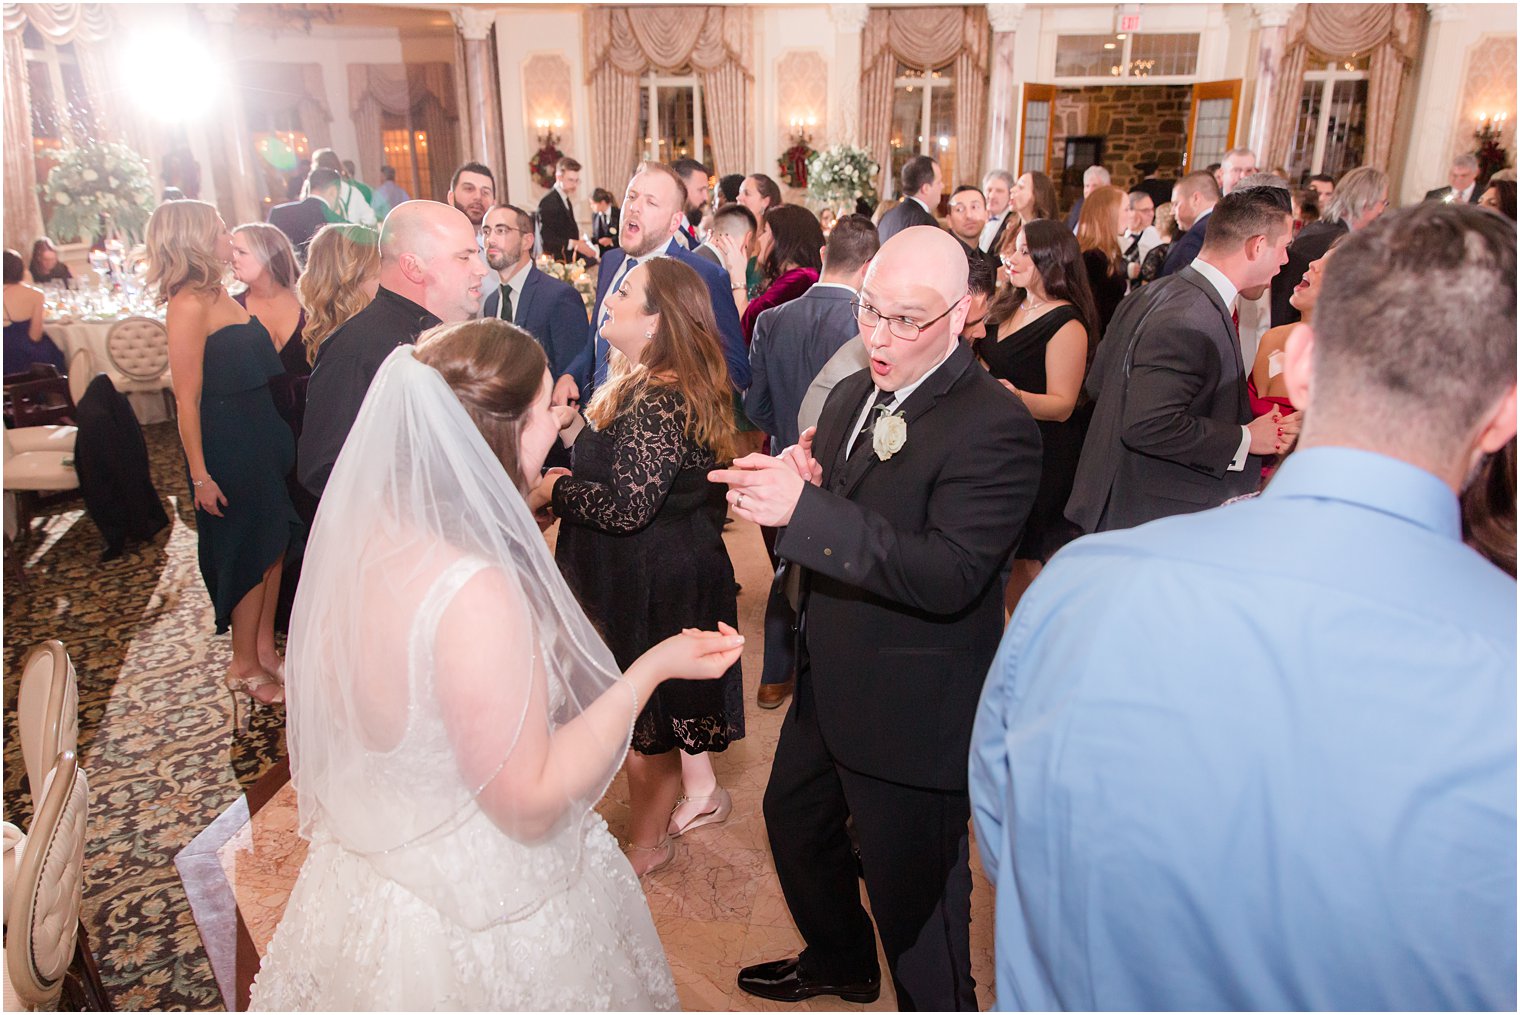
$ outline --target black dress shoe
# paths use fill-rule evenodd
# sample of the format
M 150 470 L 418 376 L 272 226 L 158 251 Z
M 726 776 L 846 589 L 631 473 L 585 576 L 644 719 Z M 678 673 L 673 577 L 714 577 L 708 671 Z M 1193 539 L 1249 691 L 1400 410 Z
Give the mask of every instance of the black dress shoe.
M 782 1002 L 799 1002 L 818 995 L 835 995 L 847 1001 L 858 1003 L 870 1003 L 876 1001 L 880 992 L 880 973 L 868 979 L 847 983 L 836 983 L 804 977 L 799 970 L 799 958 L 789 958 L 745 967 L 740 972 L 736 980 L 741 989 L 755 996 Z

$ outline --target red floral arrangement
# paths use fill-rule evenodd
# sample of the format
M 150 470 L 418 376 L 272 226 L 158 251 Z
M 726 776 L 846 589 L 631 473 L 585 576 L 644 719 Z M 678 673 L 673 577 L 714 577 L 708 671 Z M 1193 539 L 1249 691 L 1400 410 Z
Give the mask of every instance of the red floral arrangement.
M 810 146 L 811 138 L 799 131 L 792 139 L 793 143 L 778 160 L 779 176 L 781 181 L 789 187 L 807 188 L 807 159 L 816 152 Z
M 530 161 L 530 170 L 536 182 L 546 190 L 554 185 L 554 180 L 556 165 L 563 154 L 557 147 L 560 138 L 550 131 L 541 137 L 541 147 Z

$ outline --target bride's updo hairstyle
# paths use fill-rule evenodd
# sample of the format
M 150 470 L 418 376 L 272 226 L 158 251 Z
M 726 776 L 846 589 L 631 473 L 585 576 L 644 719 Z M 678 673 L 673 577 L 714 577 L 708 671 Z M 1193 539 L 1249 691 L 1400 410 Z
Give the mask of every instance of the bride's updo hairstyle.
M 439 372 L 521 493 L 527 494 L 519 460 L 519 441 L 525 417 L 541 393 L 548 361 L 540 345 L 526 332 L 501 320 L 490 318 L 435 327 L 418 338 L 415 359 Z

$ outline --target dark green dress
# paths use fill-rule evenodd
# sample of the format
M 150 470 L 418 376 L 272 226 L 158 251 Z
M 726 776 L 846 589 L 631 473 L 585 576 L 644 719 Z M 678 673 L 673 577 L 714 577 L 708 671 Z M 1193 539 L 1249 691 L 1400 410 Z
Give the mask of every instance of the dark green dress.
M 217 634 L 227 631 L 234 606 L 261 581 L 270 565 L 282 558 L 300 522 L 286 490 L 285 478 L 294 466 L 295 448 L 291 430 L 277 412 L 269 387 L 270 379 L 284 375 L 284 368 L 264 326 L 254 318 L 245 323 L 225 326 L 206 337 L 200 410 L 202 445 L 206 468 L 227 501 L 221 518 L 196 509 L 200 569 L 214 606 Z

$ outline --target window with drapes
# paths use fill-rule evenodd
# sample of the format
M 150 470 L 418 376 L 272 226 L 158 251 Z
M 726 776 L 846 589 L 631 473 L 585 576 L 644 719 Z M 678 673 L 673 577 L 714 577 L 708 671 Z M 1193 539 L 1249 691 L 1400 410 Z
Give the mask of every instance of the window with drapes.
M 60 150 L 87 140 L 95 132 L 95 119 L 72 43 L 57 45 L 47 41 L 35 27 L 28 25 L 23 32 L 23 42 L 30 96 L 33 155 L 38 182 L 46 180 Z
M 1287 166 L 1292 177 L 1301 182 L 1312 174 L 1326 173 L 1337 177 L 1363 163 L 1366 150 L 1370 65 L 1370 56 L 1364 53 L 1334 60 L 1312 49 L 1307 55 L 1298 114 L 1293 130 Z
M 432 172 L 428 133 L 422 130 L 413 130 L 407 124 L 405 118 L 394 114 L 383 114 L 381 136 L 384 162 L 395 170 L 397 184 L 410 195 L 432 194 Z
M 890 181 L 899 181 L 901 167 L 915 155 L 929 155 L 939 161 L 946 184 L 956 179 L 955 170 L 956 149 L 954 64 L 946 64 L 936 68 L 915 68 L 899 62 L 894 87 L 894 98 L 892 110 Z M 947 185 L 946 197 L 952 187 Z
M 639 135 L 642 139 L 642 157 L 647 160 L 671 163 L 682 158 L 691 158 L 710 166 L 713 149 L 708 111 L 700 77 L 692 73 L 661 75 L 650 73 L 640 79 Z

